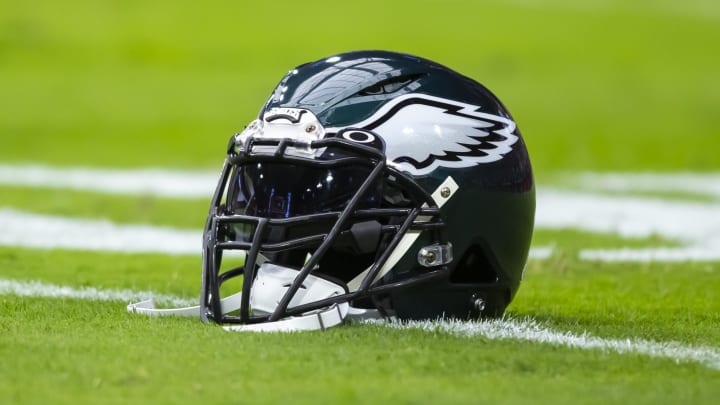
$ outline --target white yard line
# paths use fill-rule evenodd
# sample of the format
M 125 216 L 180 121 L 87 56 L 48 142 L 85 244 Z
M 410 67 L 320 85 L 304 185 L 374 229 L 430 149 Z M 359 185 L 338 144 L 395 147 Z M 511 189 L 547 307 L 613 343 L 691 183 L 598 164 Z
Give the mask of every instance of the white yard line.
M 69 299 L 97 301 L 113 301 L 126 303 L 135 302 L 152 297 L 157 302 L 161 302 L 171 306 L 184 307 L 182 306 L 197 305 L 199 299 L 193 299 L 181 298 L 173 295 L 161 294 L 149 291 L 134 291 L 126 289 L 101 289 L 90 287 L 74 287 L 57 285 L 35 281 L 25 281 L 5 279 L 0 279 L 0 295 L 14 295 L 22 297 L 35 297 Z
M 623 354 L 636 354 L 655 358 L 668 359 L 678 362 L 691 362 L 698 363 L 710 368 L 720 370 L 720 349 L 713 347 L 697 347 L 687 346 L 677 342 L 663 342 L 647 340 L 636 338 L 612 339 L 593 336 L 586 333 L 580 334 L 552 330 L 531 319 L 518 319 L 507 318 L 477 322 L 471 322 L 452 320 L 430 321 L 414 321 L 399 323 L 390 323 L 369 321 L 373 323 L 380 323 L 392 328 L 403 329 L 419 329 L 435 333 L 446 333 L 458 336 L 475 337 L 482 337 L 492 340 L 520 340 L 586 350 L 598 350 Z
M 700 242 L 710 237 L 720 237 L 720 203 L 687 202 L 652 198 L 613 196 L 555 190 L 545 188 L 537 194 L 537 205 L 536 226 L 543 229 L 558 229 L 569 228 L 601 233 L 611 233 L 626 237 L 647 237 L 655 234 L 666 238 L 692 242 Z
M 399 329 L 420 329 L 434 333 L 447 333 L 459 336 L 474 337 L 481 337 L 492 340 L 520 340 L 586 350 L 599 350 L 624 354 L 634 354 L 673 360 L 677 362 L 695 362 L 714 369 L 720 369 L 720 349 L 712 347 L 697 347 L 687 346 L 677 342 L 659 342 L 635 338 L 617 339 L 600 338 L 587 334 L 577 334 L 553 330 L 542 325 L 535 320 L 506 318 L 476 322 L 452 320 L 397 322 L 371 321 L 371 323 Z M 89 287 L 74 287 L 57 285 L 35 281 L 25 281 L 0 279 L 0 295 L 14 295 L 24 297 L 36 297 L 98 301 L 106 301 L 128 303 L 150 298 L 170 306 L 184 306 L 195 305 L 197 300 L 146 291 L 135 291 L 124 289 L 101 289 Z
M 665 247 L 632 249 L 626 248 L 599 250 L 586 249 L 581 251 L 580 258 L 588 260 L 619 261 L 716 261 L 720 260 L 720 203 L 689 202 L 651 198 L 610 196 L 605 195 L 544 189 L 538 192 L 536 223 L 537 229 L 576 229 L 590 232 L 614 234 L 629 238 L 648 237 L 654 235 L 680 242 L 685 246 L 674 248 Z
M 190 171 L 155 169 L 120 170 L 79 168 L 64 168 L 35 165 L 0 165 L 0 184 L 16 186 L 57 188 L 115 194 L 142 195 L 153 195 L 165 197 L 184 198 L 204 198 L 209 199 L 212 195 L 220 172 Z
M 720 198 L 720 173 L 689 173 L 685 172 L 667 173 L 633 173 L 611 172 L 601 173 L 583 172 L 583 173 L 567 175 L 567 179 L 572 187 L 588 191 L 636 192 L 680 192 Z
M 610 262 L 684 262 L 692 261 L 697 262 L 720 261 L 720 247 L 716 244 L 713 246 L 670 248 L 648 248 L 644 249 L 638 248 L 605 249 L 584 249 L 579 252 L 579 259 L 584 260 Z
M 550 246 L 540 246 L 536 247 L 533 247 L 530 249 L 529 256 L 530 259 L 539 260 L 544 260 L 548 259 L 552 255 L 554 251 L 554 247 Z
M 36 248 L 122 252 L 127 253 L 160 253 L 178 255 L 199 255 L 201 251 L 202 234 L 201 230 L 184 230 L 144 225 L 120 225 L 103 220 L 74 219 L 70 218 L 35 214 L 9 209 L 0 208 L 0 245 Z

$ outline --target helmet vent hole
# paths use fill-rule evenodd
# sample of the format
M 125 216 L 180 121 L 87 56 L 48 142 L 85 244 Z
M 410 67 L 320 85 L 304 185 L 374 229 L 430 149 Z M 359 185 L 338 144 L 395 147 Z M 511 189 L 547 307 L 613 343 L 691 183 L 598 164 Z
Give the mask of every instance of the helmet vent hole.
M 399 76 L 384 80 L 365 88 L 357 93 L 357 96 L 367 96 L 389 94 L 401 89 L 419 77 L 419 75 L 410 75 L 408 76 Z
M 450 276 L 450 282 L 461 284 L 492 284 L 497 282 L 499 278 L 498 274 L 482 248 L 478 245 L 473 245 L 467 250 Z

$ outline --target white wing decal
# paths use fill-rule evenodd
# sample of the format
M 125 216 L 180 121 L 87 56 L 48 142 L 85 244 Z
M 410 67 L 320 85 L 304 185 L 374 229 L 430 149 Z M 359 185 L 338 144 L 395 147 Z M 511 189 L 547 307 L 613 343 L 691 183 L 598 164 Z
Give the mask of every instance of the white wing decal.
M 387 163 L 399 169 L 417 175 L 427 174 L 439 167 L 459 168 L 497 161 L 512 150 L 511 146 L 519 139 L 514 133 L 517 127 L 511 119 L 478 111 L 480 107 L 447 99 L 420 94 L 408 94 L 397 98 L 384 106 L 369 118 L 352 126 L 373 131 L 384 139 L 386 149 Z

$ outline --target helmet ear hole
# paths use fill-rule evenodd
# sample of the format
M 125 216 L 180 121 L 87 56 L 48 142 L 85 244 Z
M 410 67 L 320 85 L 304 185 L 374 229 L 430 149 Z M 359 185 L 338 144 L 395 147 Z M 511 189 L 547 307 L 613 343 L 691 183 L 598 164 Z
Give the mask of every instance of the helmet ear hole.
M 473 244 L 464 254 L 451 274 L 449 279 L 451 283 L 464 284 L 491 284 L 496 283 L 499 279 L 498 273 L 496 272 L 491 260 L 489 260 L 488 256 L 479 244 Z

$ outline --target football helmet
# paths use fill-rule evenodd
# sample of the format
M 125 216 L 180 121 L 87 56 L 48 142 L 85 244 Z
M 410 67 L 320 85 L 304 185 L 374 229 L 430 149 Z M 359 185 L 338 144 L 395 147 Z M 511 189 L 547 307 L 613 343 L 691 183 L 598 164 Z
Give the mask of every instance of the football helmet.
M 283 330 L 324 329 L 348 318 L 391 317 L 401 319 L 500 316 L 517 292 L 528 255 L 534 225 L 535 189 L 529 156 L 517 125 L 503 104 L 485 86 L 442 65 L 420 57 L 385 51 L 356 51 L 328 57 L 293 68 L 282 79 L 252 122 L 230 139 L 223 169 L 212 201 L 203 237 L 203 267 L 200 306 L 182 309 L 156 310 L 151 301 L 129 305 L 129 310 L 142 313 L 198 316 L 233 330 Z M 244 262 L 231 253 L 244 251 Z

